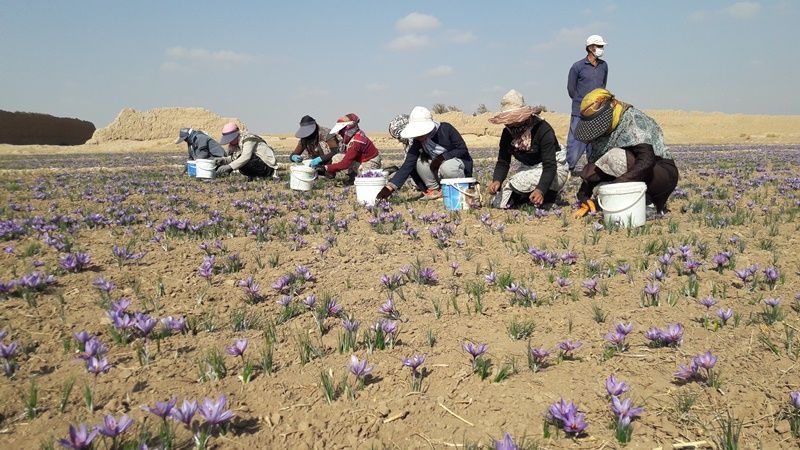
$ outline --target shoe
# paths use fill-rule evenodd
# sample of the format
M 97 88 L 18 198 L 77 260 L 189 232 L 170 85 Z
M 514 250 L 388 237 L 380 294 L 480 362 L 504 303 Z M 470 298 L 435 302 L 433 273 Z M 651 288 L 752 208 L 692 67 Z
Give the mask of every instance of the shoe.
M 421 199 L 426 201 L 435 200 L 442 198 L 442 193 L 440 188 L 438 189 L 429 189 L 425 191 Z

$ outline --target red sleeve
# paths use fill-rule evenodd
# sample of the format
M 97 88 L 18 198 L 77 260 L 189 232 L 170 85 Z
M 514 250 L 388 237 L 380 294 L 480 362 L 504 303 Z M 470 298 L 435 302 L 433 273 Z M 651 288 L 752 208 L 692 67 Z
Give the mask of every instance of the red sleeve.
M 348 169 L 356 159 L 358 155 L 362 150 L 365 144 L 354 139 L 349 144 L 345 153 L 343 160 L 338 163 L 325 166 L 325 170 L 329 173 L 335 173 L 342 170 Z

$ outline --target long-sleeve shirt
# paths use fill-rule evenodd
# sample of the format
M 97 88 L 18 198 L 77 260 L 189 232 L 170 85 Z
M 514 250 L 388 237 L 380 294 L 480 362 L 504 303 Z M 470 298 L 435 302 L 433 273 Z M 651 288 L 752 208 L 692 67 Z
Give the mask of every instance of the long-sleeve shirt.
M 572 100 L 572 115 L 579 115 L 581 101 L 586 94 L 596 88 L 606 88 L 608 73 L 608 66 L 606 62 L 601 59 L 597 59 L 597 66 L 593 65 L 589 62 L 588 57 L 574 63 L 569 70 L 567 85 L 567 90 L 569 95 Z
M 311 145 L 303 146 L 303 139 L 300 140 L 291 155 L 301 155 L 305 152 L 307 152 L 311 158 L 320 157 L 322 161 L 322 164 L 328 164 L 335 155 L 339 153 L 339 139 L 337 135 L 328 136 L 330 132 L 330 129 L 318 126 L 318 138 L 316 142 L 312 142 Z M 335 141 L 335 144 L 333 148 L 329 148 L 328 143 L 330 141 Z
M 224 162 L 230 165 L 233 170 L 237 170 L 248 163 L 254 157 L 258 157 L 268 166 L 274 169 L 277 165 L 275 154 L 273 149 L 268 145 L 264 139 L 259 136 L 243 131 L 240 137 L 240 147 L 232 153 L 232 155 L 225 158 Z
M 440 155 L 445 161 L 454 158 L 460 159 L 464 164 L 464 168 L 466 177 L 471 177 L 473 169 L 473 162 L 465 142 L 458 131 L 450 124 L 445 122 L 441 122 L 433 135 L 429 138 L 436 144 L 444 148 L 446 150 Z M 394 175 L 388 184 L 395 190 L 402 186 L 410 175 L 415 169 L 422 152 L 424 152 L 423 145 L 419 140 L 414 139 L 406 155 L 403 163 L 399 169 Z M 432 159 L 431 154 L 427 158 Z
M 557 173 L 557 167 L 556 154 L 560 148 L 553 129 L 548 122 L 538 117 L 534 117 L 534 123 L 531 133 L 532 137 L 529 150 L 520 150 L 513 146 L 511 133 L 504 128 L 500 140 L 498 157 L 493 174 L 493 180 L 503 182 L 508 174 L 512 156 L 525 165 L 532 166 L 542 163 L 542 173 L 535 189 L 544 194 L 549 190 Z
M 348 169 L 354 162 L 362 163 L 370 160 L 376 157 L 379 153 L 377 148 L 371 140 L 366 135 L 362 130 L 358 130 L 353 136 L 347 144 L 343 159 L 339 162 L 334 164 L 329 164 L 324 167 L 327 173 L 335 173 L 339 171 Z
M 193 130 L 186 139 L 188 150 L 189 160 L 204 159 L 208 159 L 216 157 L 222 157 L 226 156 L 226 153 L 222 146 L 216 141 L 203 132 Z
M 587 181 L 583 181 L 577 194 L 578 201 L 584 201 L 591 197 L 594 187 L 601 181 L 605 181 L 611 183 L 634 182 L 643 182 L 649 184 L 653 176 L 653 170 L 657 164 L 667 166 L 671 166 L 676 172 L 674 161 L 670 158 L 663 158 L 655 154 L 653 146 L 645 143 L 623 147 L 626 154 L 628 171 L 618 177 L 606 176 L 596 180 Z

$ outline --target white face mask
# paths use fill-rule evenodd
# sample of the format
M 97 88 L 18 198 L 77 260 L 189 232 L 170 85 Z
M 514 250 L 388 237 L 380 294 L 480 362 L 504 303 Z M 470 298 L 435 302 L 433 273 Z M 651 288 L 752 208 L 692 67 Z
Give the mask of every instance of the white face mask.
M 604 53 L 604 49 L 602 48 L 596 47 L 593 52 L 594 56 L 598 58 L 602 57 Z

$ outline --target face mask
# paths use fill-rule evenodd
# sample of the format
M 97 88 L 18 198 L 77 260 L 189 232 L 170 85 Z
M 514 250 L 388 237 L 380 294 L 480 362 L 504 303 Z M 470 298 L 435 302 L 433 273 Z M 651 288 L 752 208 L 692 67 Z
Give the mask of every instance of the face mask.
M 605 49 L 596 47 L 593 53 L 595 57 L 599 58 L 603 56 L 604 52 L 604 50 Z

